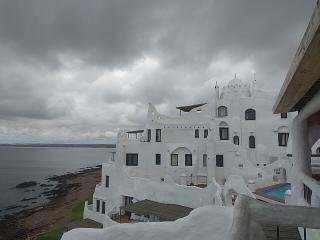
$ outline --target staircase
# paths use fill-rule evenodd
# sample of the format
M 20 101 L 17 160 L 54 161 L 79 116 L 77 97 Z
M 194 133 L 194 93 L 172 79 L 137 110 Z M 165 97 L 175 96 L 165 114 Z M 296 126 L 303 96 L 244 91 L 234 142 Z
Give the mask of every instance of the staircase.
M 279 238 L 277 238 L 277 226 L 273 225 L 263 225 L 262 227 L 265 234 L 267 240 L 301 240 L 301 238 L 297 227 L 285 227 L 283 226 L 279 227 Z

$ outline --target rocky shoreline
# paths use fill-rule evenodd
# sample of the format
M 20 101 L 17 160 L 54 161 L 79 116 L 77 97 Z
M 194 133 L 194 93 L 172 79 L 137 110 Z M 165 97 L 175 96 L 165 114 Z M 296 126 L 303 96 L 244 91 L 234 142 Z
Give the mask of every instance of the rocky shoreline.
M 0 240 L 9 240 L 13 239 L 18 240 L 33 239 L 38 235 L 49 230 L 56 225 L 63 224 L 67 221 L 61 221 L 65 218 L 63 208 L 74 201 L 86 199 L 88 195 L 94 191 L 95 184 L 100 181 L 101 169 L 101 165 L 99 165 L 94 167 L 86 168 L 74 173 L 69 173 L 62 175 L 49 177 L 47 186 L 41 186 L 44 187 L 49 187 L 54 185 L 49 182 L 56 182 L 57 184 L 54 189 L 41 192 L 50 201 L 42 206 L 24 210 L 17 213 L 5 216 L 5 219 L 0 221 Z M 34 200 L 36 199 L 22 199 L 22 202 L 27 201 Z M 18 207 L 25 207 L 23 206 L 9 206 L 13 208 Z

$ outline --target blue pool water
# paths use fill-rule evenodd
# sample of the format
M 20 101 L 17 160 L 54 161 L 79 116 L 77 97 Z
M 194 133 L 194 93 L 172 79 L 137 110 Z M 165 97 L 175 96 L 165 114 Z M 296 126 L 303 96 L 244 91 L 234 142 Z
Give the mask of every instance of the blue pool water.
M 289 183 L 288 183 L 278 186 L 274 186 L 276 187 L 263 191 L 264 195 L 270 196 L 270 197 L 278 199 L 284 201 L 285 199 L 285 192 L 290 189 L 291 189 L 291 184 Z

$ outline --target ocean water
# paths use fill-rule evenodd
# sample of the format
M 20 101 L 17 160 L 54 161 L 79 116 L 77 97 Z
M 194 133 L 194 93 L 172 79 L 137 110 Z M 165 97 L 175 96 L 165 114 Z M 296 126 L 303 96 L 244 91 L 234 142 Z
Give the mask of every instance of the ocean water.
M 48 182 L 47 178 L 54 175 L 61 175 L 70 172 L 75 172 L 85 168 L 95 166 L 107 161 L 108 153 L 113 149 L 103 148 L 99 148 L 45 147 L 0 147 L 0 220 L 5 214 L 9 214 L 33 207 L 40 206 L 49 200 L 42 193 L 52 189 L 56 186 L 56 182 Z M 38 182 L 38 186 L 22 189 L 15 189 L 16 185 L 26 181 L 34 181 Z M 54 184 L 54 186 L 48 187 L 41 187 L 40 184 Z

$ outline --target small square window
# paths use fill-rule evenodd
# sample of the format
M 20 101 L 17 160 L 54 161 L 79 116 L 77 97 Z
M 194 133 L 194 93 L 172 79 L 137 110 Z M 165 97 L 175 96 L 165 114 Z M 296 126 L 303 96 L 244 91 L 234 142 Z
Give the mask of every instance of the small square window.
M 161 154 L 156 154 L 156 165 L 161 165 Z
M 147 141 L 150 142 L 151 140 L 151 129 L 148 129 L 147 132 Z
M 281 113 L 281 118 L 283 119 L 287 118 L 287 113 Z
M 216 167 L 224 167 L 223 156 L 224 155 L 216 155 Z
M 138 154 L 136 153 L 127 153 L 126 156 L 126 165 L 129 166 L 138 166 Z
M 178 154 L 171 154 L 171 166 L 178 166 Z
M 229 140 L 229 129 L 225 127 L 220 127 L 219 130 L 220 136 L 220 140 Z
M 106 206 L 104 201 L 102 201 L 102 209 L 101 213 L 104 214 L 105 214 L 105 208 Z
M 278 133 L 278 145 L 281 146 L 287 146 L 289 135 L 289 133 Z
M 185 166 L 192 166 L 192 154 L 185 154 Z
M 195 138 L 199 138 L 199 129 L 195 129 Z
M 207 167 L 207 154 L 203 154 L 203 167 Z
M 207 138 L 208 136 L 208 129 L 204 129 L 204 138 Z
M 105 179 L 106 180 L 105 185 L 106 188 L 109 188 L 109 176 L 106 176 Z
M 96 212 L 100 212 L 100 200 L 96 200 Z
M 161 142 L 161 129 L 156 129 L 156 142 Z

